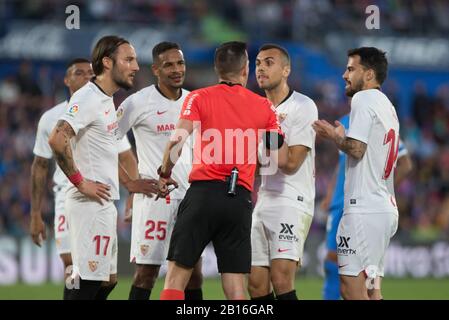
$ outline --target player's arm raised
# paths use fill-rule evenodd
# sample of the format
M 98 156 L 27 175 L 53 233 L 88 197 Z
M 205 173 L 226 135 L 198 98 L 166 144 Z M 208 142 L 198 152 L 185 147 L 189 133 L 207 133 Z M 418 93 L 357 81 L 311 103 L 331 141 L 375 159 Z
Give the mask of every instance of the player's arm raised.
M 36 245 L 41 246 L 41 241 L 46 239 L 46 234 L 45 225 L 42 218 L 41 212 L 42 200 L 44 196 L 46 188 L 47 182 L 47 177 L 49 168 L 50 160 L 39 156 L 35 156 L 33 162 L 31 169 L 31 210 L 30 233 L 33 241 Z
M 367 144 L 358 140 L 352 138 L 346 137 L 345 132 L 345 128 L 339 121 L 335 121 L 336 126 L 335 127 L 329 123 L 325 120 L 316 120 L 312 126 L 316 132 L 320 137 L 334 141 L 338 148 L 350 156 L 356 159 L 360 160 L 365 153 L 367 148 Z
M 110 199 L 109 186 L 98 182 L 94 182 L 83 178 L 76 166 L 73 157 L 72 150 L 70 144 L 70 139 L 76 135 L 70 124 L 63 120 L 59 120 L 56 126 L 53 130 L 49 138 L 49 144 L 53 151 L 57 162 L 61 169 L 69 179 L 81 193 L 94 200 L 102 204 L 102 199 L 107 201 Z

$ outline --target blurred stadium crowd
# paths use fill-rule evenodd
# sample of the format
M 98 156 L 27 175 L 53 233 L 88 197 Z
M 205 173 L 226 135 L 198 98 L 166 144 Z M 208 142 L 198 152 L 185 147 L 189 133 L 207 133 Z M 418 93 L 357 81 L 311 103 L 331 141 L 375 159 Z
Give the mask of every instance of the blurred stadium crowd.
M 36 19 L 50 21 L 65 20 L 65 7 L 69 4 L 79 5 L 82 21 L 125 23 L 143 23 L 150 26 L 170 26 L 181 23 L 193 35 L 212 33 L 218 29 L 223 33 L 228 32 L 241 33 L 242 29 L 252 39 L 320 39 L 331 30 L 343 30 L 351 34 L 366 33 L 370 31 L 360 27 L 360 22 L 366 18 L 365 7 L 374 4 L 380 8 L 382 26 L 380 34 L 424 36 L 430 34 L 438 36 L 446 35 L 449 31 L 449 0 L 435 0 L 431 1 L 419 0 L 410 1 L 406 0 L 393 1 L 389 0 L 360 0 L 356 1 L 346 0 L 229 0 L 225 1 L 187 0 L 98 0 L 94 1 L 82 0 L 71 1 L 49 0 L 4 0 L 0 2 L 2 16 L 1 23 L 7 24 L 10 19 Z
M 191 34 L 207 42 L 209 33 L 216 38 L 215 28 L 253 40 L 277 39 L 314 41 L 331 30 L 343 29 L 354 34 L 368 32 L 366 28 L 360 28 L 360 19 L 366 19 L 364 8 L 373 2 L 380 7 L 382 18 L 382 34 L 408 36 L 445 35 L 449 34 L 449 0 L 426 1 L 422 0 L 410 1 L 289 0 L 280 1 L 266 0 L 193 1 L 179 0 L 129 0 L 125 2 L 116 0 L 69 1 L 78 5 L 83 13 L 80 20 L 142 23 L 161 27 L 179 23 L 192 30 Z M 397 199 L 400 210 L 400 224 L 399 235 L 418 242 L 449 239 L 449 82 L 430 94 L 425 84 L 417 81 L 413 93 L 410 116 L 401 119 L 401 135 L 414 161 L 414 171 L 402 184 L 397 191 Z M 66 92 L 62 82 L 62 68 L 56 70 L 48 65 L 23 61 L 17 74 L 0 79 L 0 234 L 23 236 L 28 234 L 30 203 L 30 169 L 33 157 L 32 151 L 38 119 L 45 110 L 66 98 Z M 44 20 L 49 21 L 65 19 L 66 1 L 50 0 L 28 0 L 18 1 L 6 0 L 0 2 L 0 33 L 10 19 Z M 348 101 L 336 83 L 302 79 L 302 83 L 308 82 L 307 88 L 300 87 L 298 79 L 290 79 L 293 88 L 310 96 L 317 104 L 321 118 L 335 120 L 349 111 Z M 316 175 L 317 191 L 317 211 L 333 172 L 338 157 L 335 147 L 317 139 Z M 402 84 L 388 82 L 384 89 L 397 108 L 402 102 L 396 98 Z M 51 189 L 49 184 L 47 201 L 44 205 L 44 217 L 50 226 L 53 222 Z M 186 88 L 194 89 L 201 85 L 209 85 L 192 76 L 196 70 L 188 69 Z M 139 77 L 135 90 L 148 85 L 150 71 L 144 70 Z M 319 213 L 315 219 L 315 230 L 324 230 L 325 219 Z M 117 98 L 117 104 L 126 97 L 122 92 Z M 253 77 L 249 87 L 256 90 L 255 81 Z M 124 224 L 120 224 L 120 228 L 130 228 Z

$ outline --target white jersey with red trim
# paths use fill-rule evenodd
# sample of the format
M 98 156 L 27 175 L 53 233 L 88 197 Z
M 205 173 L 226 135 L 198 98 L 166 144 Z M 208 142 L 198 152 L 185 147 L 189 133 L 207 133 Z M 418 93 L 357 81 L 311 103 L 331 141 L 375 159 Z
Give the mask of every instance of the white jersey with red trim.
M 277 106 L 276 110 L 286 142 L 289 147 L 300 145 L 307 147 L 309 151 L 301 166 L 295 174 L 291 175 L 284 174 L 278 169 L 275 175 L 262 175 L 258 201 L 263 201 L 265 207 L 292 206 L 299 208 L 308 215 L 313 216 L 314 212 L 315 190 L 315 132 L 312 127 L 313 122 L 318 119 L 318 110 L 313 100 L 306 96 L 295 91 L 291 91 L 288 97 L 281 103 Z
M 348 155 L 346 162 L 346 173 L 344 197 L 344 213 L 378 213 L 397 212 L 394 190 L 394 174 L 399 146 L 399 124 L 395 108 L 385 94 L 376 89 L 360 91 L 353 96 L 351 104 L 350 122 L 347 137 L 366 143 L 367 149 L 362 159 L 358 160 Z
M 119 136 L 123 136 L 132 128 L 135 137 L 139 172 L 142 176 L 154 178 L 158 178 L 157 169 L 161 165 L 164 152 L 171 135 L 174 131 L 179 118 L 180 113 L 184 100 L 190 91 L 182 89 L 181 97 L 174 101 L 166 98 L 154 84 L 135 93 L 127 98 L 120 106 L 117 111 L 117 116 L 119 123 Z M 179 188 L 170 193 L 170 197 L 174 199 L 182 199 L 189 185 L 188 180 L 188 175 L 191 171 L 192 157 L 192 144 L 189 142 L 189 138 L 183 148 L 183 153 L 173 169 L 172 178 L 179 183 Z
M 113 98 L 107 95 L 93 82 L 89 82 L 74 93 L 69 102 L 66 112 L 59 118 L 69 123 L 73 129 L 76 135 L 72 141 L 72 147 L 75 164 L 85 178 L 93 181 L 97 181 L 111 186 L 111 200 L 119 199 L 118 156 L 117 129 L 118 125 Z

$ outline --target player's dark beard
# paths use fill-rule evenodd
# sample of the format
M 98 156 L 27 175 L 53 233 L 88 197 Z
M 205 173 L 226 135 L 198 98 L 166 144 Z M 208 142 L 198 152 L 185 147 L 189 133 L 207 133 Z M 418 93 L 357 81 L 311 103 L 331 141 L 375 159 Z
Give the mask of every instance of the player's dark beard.
M 114 66 L 112 70 L 112 79 L 116 84 L 116 85 L 125 90 L 128 90 L 132 88 L 133 86 L 134 85 L 129 83 L 124 79 L 124 75 L 122 73 L 118 72 L 117 68 Z
M 345 94 L 349 97 L 353 97 L 355 94 L 363 89 L 364 84 L 363 80 L 360 80 L 360 81 L 356 83 L 352 82 L 348 89 L 346 89 Z

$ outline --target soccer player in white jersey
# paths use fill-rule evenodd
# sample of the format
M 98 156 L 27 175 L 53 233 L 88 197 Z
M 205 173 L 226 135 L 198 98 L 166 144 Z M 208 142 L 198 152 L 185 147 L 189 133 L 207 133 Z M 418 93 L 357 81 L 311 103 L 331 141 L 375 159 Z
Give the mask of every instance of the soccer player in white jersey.
M 55 126 L 58 119 L 66 110 L 68 101 L 64 101 L 45 112 L 42 116 L 39 121 L 33 153 L 34 153 L 34 160 L 31 169 L 31 213 L 30 232 L 33 241 L 36 245 L 41 246 L 42 241 L 46 239 L 46 227 L 42 217 L 41 208 L 43 199 L 46 192 L 47 180 L 47 175 L 53 154 L 48 142 L 49 134 Z M 55 235 L 56 249 L 63 263 L 65 272 L 64 278 L 70 275 L 69 271 L 72 264 L 72 259 L 70 253 L 70 245 L 67 222 L 67 219 L 64 208 L 65 196 L 65 190 L 69 181 L 57 165 L 53 175 L 54 188 L 53 186 L 54 198 L 54 231 Z M 68 65 L 64 79 L 64 83 L 69 90 L 70 96 L 89 81 L 94 74 L 89 60 L 81 58 L 73 59 Z M 65 285 L 63 298 L 67 299 L 69 291 Z
M 44 113 L 39 121 L 35 145 L 33 151 L 35 155 L 31 171 L 31 210 L 30 233 L 35 244 L 41 246 L 42 241 L 46 239 L 46 228 L 42 218 L 41 209 L 42 200 L 47 186 L 47 174 L 53 154 L 48 142 L 49 135 L 55 126 L 59 118 L 67 109 L 68 101 L 64 101 Z M 62 260 L 65 272 L 64 275 L 65 281 L 69 275 L 70 277 L 72 262 L 70 251 L 70 240 L 67 219 L 64 208 L 65 202 L 65 193 L 68 186 L 68 182 L 67 178 L 57 164 L 53 176 L 54 188 L 54 229 L 56 249 Z M 94 74 L 89 60 L 82 58 L 73 59 L 68 65 L 64 81 L 69 90 L 70 96 L 89 81 Z M 127 138 L 125 136 L 118 145 L 119 158 L 122 166 L 130 171 L 137 166 L 136 161 Z M 124 174 L 124 179 L 127 179 L 125 186 L 129 190 L 134 190 L 139 187 L 142 181 L 132 179 Z M 63 299 L 67 300 L 71 291 L 66 285 L 64 289 Z
M 70 99 L 67 110 L 58 122 L 49 139 L 49 143 L 54 153 L 58 164 L 71 183 L 66 195 L 65 208 L 69 218 L 69 229 L 73 263 L 72 277 L 79 277 L 80 288 L 72 292 L 71 299 L 98 299 L 98 294 L 105 298 L 112 291 L 116 283 L 117 263 L 117 242 L 116 229 L 117 211 L 112 200 L 119 199 L 118 157 L 117 146 L 117 119 L 112 95 L 121 88 L 128 89 L 133 86 L 135 74 L 139 70 L 135 50 L 126 39 L 115 36 L 107 36 L 100 39 L 95 46 L 92 55 L 92 66 L 96 77 L 76 92 Z M 101 286 L 103 281 L 110 282 L 109 286 Z
M 379 90 L 387 75 L 387 60 L 384 52 L 374 47 L 363 47 L 348 51 L 348 63 L 343 77 L 346 83 L 345 91 L 347 96 L 352 97 L 349 128 L 346 134 L 343 126 L 337 120 L 334 126 L 323 120 L 315 121 L 314 128 L 319 135 L 336 143 L 337 147 L 348 155 L 346 163 L 344 197 L 344 212 L 337 231 L 337 257 L 341 284 L 340 288 L 343 299 L 381 299 L 380 281 L 384 274 L 383 266 L 384 256 L 391 237 L 395 234 L 398 222 L 398 211 L 396 205 L 394 190 L 394 171 L 398 154 L 399 136 L 399 124 L 395 109 L 389 99 Z
M 183 89 L 186 67 L 182 51 L 178 44 L 169 42 L 161 42 L 154 47 L 152 52 L 153 60 L 152 70 L 157 79 L 157 84 L 147 87 L 128 97 L 117 110 L 117 115 L 119 122 L 119 135 L 123 136 L 132 128 L 136 142 L 136 147 L 138 158 L 139 173 L 142 178 L 154 179 L 158 177 L 157 169 L 162 160 L 165 147 L 176 125 L 185 98 L 189 92 Z M 134 195 L 130 260 L 137 265 L 129 296 L 130 300 L 148 300 L 162 264 L 166 260 L 170 238 L 179 205 L 189 187 L 188 178 L 192 164 L 191 153 L 185 151 L 182 155 L 182 161 L 173 171 L 174 179 L 179 183 L 179 187 L 168 195 L 165 199 L 156 200 L 156 196 L 151 197 L 142 194 Z M 202 299 L 202 286 L 201 259 L 197 264 L 185 292 L 187 300 L 197 300 Z
M 315 103 L 308 97 L 290 89 L 287 82 L 291 67 L 289 55 L 287 51 L 279 45 L 267 44 L 260 48 L 256 61 L 256 75 L 259 87 L 265 90 L 266 95 L 275 108 L 288 146 L 288 161 L 285 167 L 279 168 L 275 175 L 262 175 L 262 181 L 253 215 L 251 238 L 252 242 L 252 266 L 248 286 L 249 292 L 252 299 L 274 299 L 273 289 L 278 300 L 297 300 L 296 292 L 294 286 L 296 273 L 301 264 L 304 245 L 312 220 L 314 211 L 315 187 L 314 165 L 315 153 L 315 133 L 312 127 L 313 122 L 318 119 L 318 112 Z

